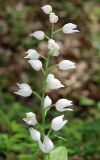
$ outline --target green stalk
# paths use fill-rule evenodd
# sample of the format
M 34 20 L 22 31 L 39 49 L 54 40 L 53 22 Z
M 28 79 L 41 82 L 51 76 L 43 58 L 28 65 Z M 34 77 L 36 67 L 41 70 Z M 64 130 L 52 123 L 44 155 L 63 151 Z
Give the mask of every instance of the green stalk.
M 44 102 L 46 89 L 46 81 L 48 74 L 48 68 L 50 56 L 50 53 L 47 58 L 46 64 L 45 67 L 45 73 L 43 83 L 42 94 L 41 105 L 42 117 L 42 121 L 43 133 L 44 131 L 43 135 L 44 137 L 45 133 L 45 115 Z
M 47 56 L 45 67 L 44 73 L 44 77 L 42 91 L 41 105 L 42 119 L 42 123 L 43 133 L 43 137 L 44 139 L 45 131 L 45 115 L 44 102 L 46 91 L 46 83 L 47 77 L 49 73 L 49 62 L 52 55 L 50 51 L 49 52 Z M 53 36 L 54 24 L 52 24 L 51 38 L 53 38 Z
M 51 37 L 51 39 L 53 39 L 53 35 L 54 27 L 54 22 L 52 25 Z
M 41 99 L 41 97 L 37 92 L 33 91 L 33 93 L 40 101 Z
M 62 29 L 62 28 L 59 29 L 53 32 L 53 35 L 63 30 Z

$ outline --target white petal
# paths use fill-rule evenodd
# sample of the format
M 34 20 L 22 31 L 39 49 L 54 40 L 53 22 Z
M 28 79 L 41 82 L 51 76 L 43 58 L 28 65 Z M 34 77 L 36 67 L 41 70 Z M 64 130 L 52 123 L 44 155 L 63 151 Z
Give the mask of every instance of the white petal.
M 39 40 L 40 40 L 44 39 L 45 35 L 46 34 L 42 31 L 36 31 L 33 33 L 29 35 L 32 36 Z
M 36 71 L 40 71 L 42 67 L 42 62 L 39 60 L 28 60 L 28 64 L 29 62 L 33 69 L 35 69 Z
M 46 153 L 44 144 L 40 141 L 42 140 L 38 141 L 39 147 L 42 152 Z
M 65 99 L 59 99 L 55 104 L 56 110 L 60 112 L 67 111 L 68 110 L 72 111 L 72 109 L 64 108 L 72 105 L 72 101 Z
M 53 79 L 48 82 L 48 88 L 51 89 L 58 89 L 64 87 L 64 85 L 62 85 L 60 81 L 57 79 L 55 78 Z
M 54 51 L 53 55 L 51 56 L 56 56 L 56 58 L 59 54 L 59 51 Z
M 55 42 L 55 40 L 51 39 L 50 39 L 48 42 L 48 50 L 49 48 L 52 52 L 52 56 L 58 56 L 59 54 L 60 45 L 59 47 L 58 43 Z
M 54 78 L 54 75 L 52 74 L 48 74 L 47 81 L 48 81 Z
M 51 151 L 54 147 L 53 143 L 49 137 L 45 135 L 43 143 L 42 143 L 40 139 L 38 142 L 39 146 L 42 151 L 42 152 L 46 153 L 50 153 Z
M 62 116 L 59 116 L 53 119 L 51 124 L 51 128 L 55 131 L 57 131 L 61 129 L 67 122 L 67 120 L 63 120 L 64 115 L 60 115 Z
M 58 19 L 58 16 L 54 15 L 56 14 L 52 12 L 51 14 L 50 12 L 49 19 L 50 23 L 57 23 Z
M 50 97 L 48 96 L 46 96 L 44 100 L 44 108 L 46 108 L 52 104 L 52 101 Z
M 52 7 L 50 5 L 46 5 L 42 7 L 41 8 L 45 14 L 50 14 L 52 11 Z
M 20 89 L 16 92 L 13 92 L 16 94 L 21 96 L 26 97 L 30 96 L 32 94 L 32 90 L 30 86 L 29 85 L 25 83 L 19 84 L 17 82 L 17 84 L 19 88 Z
M 77 25 L 72 23 L 67 23 L 69 24 L 65 24 L 62 29 L 64 33 L 68 34 L 76 32 L 80 32 L 77 30 L 76 31 Z
M 40 132 L 37 130 L 31 127 L 30 129 L 29 127 L 29 131 L 34 141 L 39 141 L 40 139 Z
M 63 86 L 59 80 L 55 78 L 53 74 L 49 74 L 47 78 L 48 89 L 58 89 L 64 87 L 64 84 Z
M 45 152 L 48 153 L 52 150 L 54 146 L 52 141 L 51 140 L 48 136 L 45 136 L 44 138 L 44 142 L 43 143 L 45 147 Z
M 30 112 L 29 112 L 27 113 L 26 114 L 26 118 L 23 118 L 24 121 L 29 125 L 33 125 L 33 126 L 37 124 L 37 122 L 36 115 L 34 113 Z
M 59 69 L 63 70 L 67 70 L 75 68 L 75 63 L 71 61 L 67 60 L 62 60 L 58 65 Z
M 30 49 L 26 52 L 24 52 L 28 55 L 23 58 L 27 58 L 31 60 L 37 60 L 39 57 L 39 55 L 37 51 L 33 49 Z

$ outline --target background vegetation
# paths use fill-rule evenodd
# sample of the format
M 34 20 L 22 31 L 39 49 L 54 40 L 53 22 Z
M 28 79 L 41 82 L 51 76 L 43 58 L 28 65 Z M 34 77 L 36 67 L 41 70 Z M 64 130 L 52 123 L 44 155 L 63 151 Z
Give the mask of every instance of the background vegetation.
M 43 30 L 50 34 L 50 29 L 51 27 L 48 21 L 48 17 L 42 13 L 40 7 L 45 4 L 50 4 L 54 7 L 55 11 L 59 16 L 59 22 L 57 28 L 62 27 L 65 23 L 72 22 L 78 25 L 78 27 L 81 32 L 70 36 L 59 33 L 56 37 L 56 39 L 61 41 L 61 56 L 52 60 L 57 62 L 65 58 L 76 62 L 77 66 L 75 70 L 70 72 L 62 72 L 55 69 L 53 72 L 56 76 L 62 79 L 67 88 L 63 90 L 48 93 L 55 102 L 59 98 L 64 97 L 74 101 L 74 113 L 66 113 L 66 118 L 70 121 L 64 128 L 61 133 L 55 133 L 55 141 L 56 146 L 64 145 L 68 148 L 69 160 L 100 160 L 100 112 L 99 114 L 100 106 L 100 90 L 99 86 L 100 80 L 100 66 L 99 62 L 100 56 L 100 38 L 99 27 L 100 21 L 99 17 L 100 15 L 99 0 L 68 0 L 70 1 L 62 0 L 57 1 L 41 0 L 0 0 L 0 160 L 35 160 L 36 144 L 32 140 L 28 132 L 27 127 L 22 120 L 25 115 L 25 112 L 33 111 L 38 114 L 38 118 L 41 122 L 40 109 L 38 101 L 34 96 L 27 98 L 23 98 L 13 94 L 16 89 L 16 82 L 25 82 L 30 84 L 34 90 L 41 90 L 41 84 L 42 74 L 35 72 L 25 60 L 24 58 L 25 54 L 24 52 L 30 48 L 35 48 L 43 54 L 46 54 L 46 42 L 39 42 L 35 39 L 31 39 L 28 35 L 32 32 L 39 29 Z M 52 110 L 48 117 L 47 121 L 50 122 L 52 117 L 58 116 L 56 111 Z M 41 153 L 36 155 L 36 160 L 41 158 Z M 65 137 L 67 141 L 61 140 L 59 136 Z

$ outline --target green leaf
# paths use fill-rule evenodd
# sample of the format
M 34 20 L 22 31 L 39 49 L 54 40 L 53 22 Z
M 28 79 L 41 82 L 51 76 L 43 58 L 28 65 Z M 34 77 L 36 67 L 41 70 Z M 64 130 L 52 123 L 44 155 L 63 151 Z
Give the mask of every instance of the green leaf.
M 89 98 L 84 96 L 81 96 L 79 97 L 80 105 L 87 106 L 91 106 L 95 104 L 95 101 Z
M 50 159 L 49 155 L 46 155 L 44 160 L 50 160 Z
M 50 160 L 67 160 L 68 156 L 67 153 L 67 149 L 63 146 L 61 146 L 53 150 L 50 154 Z

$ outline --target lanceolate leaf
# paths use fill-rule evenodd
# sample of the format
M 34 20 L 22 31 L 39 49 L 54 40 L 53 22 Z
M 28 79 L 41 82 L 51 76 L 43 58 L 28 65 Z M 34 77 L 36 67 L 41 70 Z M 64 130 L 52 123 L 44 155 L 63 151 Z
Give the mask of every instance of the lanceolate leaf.
M 59 147 L 53 150 L 50 154 L 50 160 L 68 160 L 67 157 L 68 159 L 67 150 L 64 146 L 60 146 L 62 147 Z

